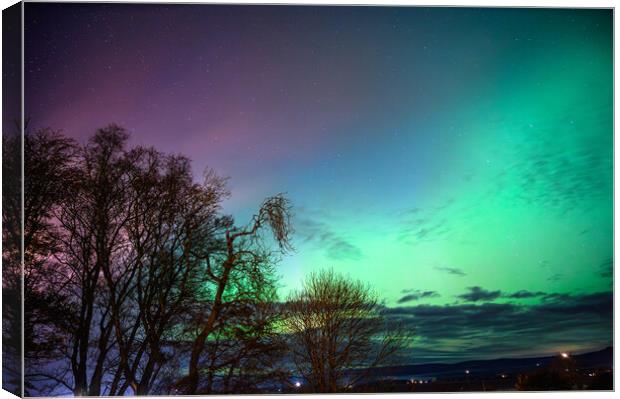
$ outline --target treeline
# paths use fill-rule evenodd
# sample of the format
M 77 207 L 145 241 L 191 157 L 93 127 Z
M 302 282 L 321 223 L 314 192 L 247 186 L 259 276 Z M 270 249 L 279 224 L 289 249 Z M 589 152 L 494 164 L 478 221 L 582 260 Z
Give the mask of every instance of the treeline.
M 352 380 L 345 370 L 363 365 L 378 365 L 401 346 L 406 335 L 397 328 L 386 328 L 377 295 L 368 287 L 327 271 L 310 277 L 304 289 L 283 303 L 278 300 L 275 267 L 278 256 L 291 249 L 291 203 L 282 193 L 263 200 L 252 219 L 241 225 L 222 212 L 221 202 L 230 195 L 224 178 L 209 170 L 197 184 L 186 156 L 166 154 L 149 147 L 129 147 L 127 131 L 112 124 L 98 131 L 83 145 L 48 128 L 24 135 L 24 206 L 23 251 L 25 394 L 39 396 L 70 392 L 79 396 L 167 394 L 254 393 L 274 385 L 290 384 L 292 375 L 302 376 L 308 384 L 305 388 L 316 392 L 337 392 Z M 19 294 L 21 233 L 20 203 L 14 190 L 6 190 L 15 177 L 3 189 L 3 241 L 11 243 L 3 249 L 4 295 Z M 18 172 L 20 139 L 16 136 L 3 138 L 4 171 Z M 10 336 L 19 318 L 6 307 L 8 326 L 3 325 L 4 343 L 19 342 L 19 337 Z

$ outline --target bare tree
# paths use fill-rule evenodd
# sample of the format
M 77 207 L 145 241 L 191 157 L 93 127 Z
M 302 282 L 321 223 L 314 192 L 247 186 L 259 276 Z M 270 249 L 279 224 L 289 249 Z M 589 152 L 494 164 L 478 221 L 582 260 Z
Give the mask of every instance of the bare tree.
M 261 264 L 242 264 L 231 273 L 220 317 L 205 346 L 204 355 L 199 363 L 200 375 L 205 377 L 199 392 L 204 394 L 221 393 L 255 393 L 260 391 L 260 385 L 267 382 L 272 383 L 284 379 L 286 374 L 283 361 L 286 347 L 284 339 L 279 330 L 279 322 L 281 318 L 281 309 L 278 305 L 276 291 L 276 282 L 271 269 L 273 264 L 267 256 Z
M 71 380 L 65 383 L 78 395 L 123 395 L 129 390 L 135 394 L 149 394 L 162 368 L 172 355 L 165 353 L 166 339 L 191 311 L 195 298 L 200 295 L 204 282 L 204 260 L 196 256 L 198 248 L 209 247 L 215 235 L 231 225 L 230 218 L 219 215 L 221 201 L 228 194 L 224 180 L 209 172 L 203 184 L 194 184 L 189 160 L 181 156 L 167 156 L 152 149 L 140 147 L 126 150 L 127 133 L 120 127 L 112 125 L 98 131 L 81 153 L 75 165 L 75 177 L 71 197 L 59 208 L 57 216 L 61 229 L 62 252 L 58 258 L 59 267 L 65 280 L 56 285 L 64 288 L 58 307 L 73 317 L 61 318 L 72 322 L 57 324 L 71 340 L 67 353 L 71 366 Z
M 20 281 L 23 277 L 24 309 L 24 318 L 23 329 L 25 370 L 30 370 L 46 359 L 46 355 L 54 344 L 41 338 L 40 334 L 49 321 L 50 315 L 48 303 L 50 298 L 47 283 L 55 272 L 50 258 L 59 251 L 56 226 L 53 221 L 53 212 L 68 194 L 66 181 L 70 179 L 70 168 L 76 147 L 73 141 L 50 129 L 41 129 L 36 131 L 26 131 L 23 138 L 24 150 L 24 216 L 23 233 L 21 227 L 21 188 L 19 184 L 21 180 L 21 138 L 19 134 L 3 137 L 4 174 L 3 185 L 3 285 L 4 304 L 7 305 L 21 296 Z M 28 374 L 25 382 L 25 393 L 29 393 L 32 386 Z M 4 306 L 5 315 L 11 319 L 11 306 Z M 23 276 L 22 273 L 20 249 L 23 236 Z M 11 349 L 11 345 L 6 345 L 7 351 Z
M 26 324 L 29 348 L 37 351 L 38 362 L 29 364 L 27 379 L 35 389 L 32 394 L 46 395 L 69 391 L 80 396 L 144 394 L 166 391 L 179 377 L 180 366 L 190 358 L 189 391 L 196 392 L 201 375 L 217 376 L 220 381 L 219 393 L 234 390 L 253 391 L 260 382 L 279 374 L 276 364 L 282 357 L 282 340 L 276 329 L 278 319 L 273 244 L 283 251 L 290 248 L 290 204 L 282 194 L 267 199 L 246 228 L 235 227 L 232 218 L 221 213 L 221 201 L 229 195 L 225 179 L 208 170 L 202 183 L 195 183 L 188 158 L 163 154 L 151 148 L 127 147 L 128 135 L 120 126 L 111 125 L 97 131 L 84 147 L 50 131 L 43 131 L 26 144 L 29 178 L 26 182 L 26 272 L 29 318 Z M 22 235 L 9 229 L 20 221 L 6 213 L 4 235 L 18 246 Z M 17 262 L 14 286 L 18 286 L 21 268 Z M 221 343 L 212 352 L 212 341 Z M 212 366 L 204 366 L 213 358 Z
M 199 323 L 196 336 L 192 346 L 188 369 L 188 375 L 179 383 L 186 394 L 195 394 L 199 386 L 200 358 L 204 351 L 207 338 L 216 331 L 217 325 L 224 313 L 226 304 L 226 297 L 232 287 L 232 279 L 236 272 L 250 264 L 253 274 L 246 274 L 258 282 L 264 274 L 260 267 L 265 265 L 262 248 L 265 241 L 262 233 L 266 230 L 271 233 L 272 238 L 283 252 L 290 249 L 291 221 L 291 208 L 288 199 L 282 195 L 276 195 L 265 200 L 249 226 L 242 228 L 231 228 L 226 230 L 224 240 L 225 247 L 223 252 L 206 253 L 204 258 L 206 263 L 206 275 L 214 284 L 214 295 L 209 301 L 209 306 L 203 319 Z
M 127 196 L 125 185 L 127 178 L 127 165 L 124 155 L 124 146 L 129 136 L 122 128 L 112 125 L 98 131 L 80 152 L 73 171 L 74 178 L 63 183 L 70 187 L 72 195 L 61 204 L 55 215 L 61 231 L 59 239 L 63 250 L 56 256 L 60 278 L 55 284 L 63 290 L 57 290 L 58 308 L 66 314 L 56 325 L 70 340 L 66 354 L 70 358 L 71 380 L 68 384 L 76 395 L 99 395 L 104 369 L 114 344 L 115 331 L 118 326 L 114 319 L 118 311 L 116 287 L 106 287 L 106 281 L 110 278 L 114 264 L 122 255 L 125 247 L 122 237 L 122 230 L 126 222 Z
M 15 133 L 3 132 L 2 143 L 2 301 L 3 387 L 17 394 L 21 392 L 22 342 L 22 326 L 21 321 L 22 315 L 21 266 L 22 268 L 21 243 L 22 232 L 21 225 L 22 212 L 21 207 L 21 167 L 22 163 L 21 150 L 21 129 L 18 128 Z
M 122 395 L 129 386 L 128 381 L 135 381 L 135 392 L 140 395 L 149 394 L 162 368 L 175 354 L 166 353 L 167 341 L 174 338 L 179 324 L 187 321 L 196 300 L 204 289 L 204 263 L 201 257 L 196 257 L 197 248 L 214 246 L 216 233 L 230 226 L 230 219 L 218 215 L 220 201 L 229 194 L 225 187 L 225 181 L 210 172 L 202 185 L 193 183 L 188 159 L 180 156 L 165 156 L 152 150 L 134 150 L 130 155 L 137 176 L 133 180 L 133 190 L 136 200 L 128 212 L 132 213 L 126 228 L 126 234 L 131 252 L 125 259 L 123 270 L 134 270 L 128 281 L 131 287 L 128 297 L 124 299 L 121 325 L 125 328 L 124 350 L 128 355 L 127 360 L 131 377 L 119 385 L 123 373 L 118 369 L 110 389 L 110 393 Z M 120 280 L 113 280 L 114 285 Z
M 280 307 L 273 301 L 241 303 L 235 311 L 236 315 L 232 320 L 237 322 L 231 330 L 229 342 L 233 343 L 230 359 L 226 366 L 223 380 L 222 393 L 259 393 L 261 385 L 267 383 L 272 384 L 287 381 L 289 374 L 284 362 L 287 346 L 284 338 L 278 328 L 281 318 Z
M 368 285 L 328 270 L 311 274 L 304 283 L 302 290 L 294 292 L 289 296 L 283 321 L 284 329 L 291 337 L 290 348 L 297 373 L 307 381 L 312 391 L 317 393 L 338 392 L 363 377 L 364 373 L 357 372 L 353 369 L 365 369 L 383 364 L 392 355 L 407 342 L 408 334 L 398 326 L 390 326 L 381 312 L 382 308 L 377 295 Z

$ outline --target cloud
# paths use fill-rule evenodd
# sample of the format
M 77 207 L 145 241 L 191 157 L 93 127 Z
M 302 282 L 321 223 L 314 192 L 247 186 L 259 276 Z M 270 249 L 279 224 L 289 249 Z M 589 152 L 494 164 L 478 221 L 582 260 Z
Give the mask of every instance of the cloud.
M 445 272 L 449 274 L 460 276 L 466 276 L 466 273 L 461 270 L 462 269 L 451 267 L 446 267 L 436 266 L 435 268 L 436 270 Z
M 324 249 L 327 257 L 336 260 L 344 260 L 349 259 L 354 260 L 358 260 L 362 258 L 362 251 L 356 246 L 341 235 L 336 233 L 325 223 L 315 220 L 305 218 L 296 219 L 296 229 L 297 237 L 306 243 L 312 243 Z
M 613 278 L 613 258 L 609 258 L 602 262 L 599 266 L 599 275 L 604 278 Z
M 468 287 L 469 292 L 458 296 L 458 297 L 467 301 L 475 302 L 480 301 L 490 301 L 496 299 L 501 296 L 501 291 L 489 291 L 482 288 L 478 286 L 474 286 L 472 287 Z
M 547 295 L 546 294 L 546 293 L 539 291 L 534 292 L 526 290 L 521 290 L 504 296 L 507 298 L 520 299 L 539 297 Z
M 452 197 L 438 206 L 423 209 L 419 208 L 414 208 L 404 212 L 400 215 L 403 219 L 398 232 L 398 241 L 408 244 L 414 244 L 420 242 L 428 242 L 443 238 L 453 230 L 449 223 L 445 212 L 450 209 L 456 201 Z
M 356 260 L 361 259 L 362 253 L 360 249 L 347 241 L 339 237 L 335 236 L 331 238 L 331 241 L 327 247 L 327 256 L 333 259 L 339 260 L 350 259 Z
M 528 305 L 520 303 L 466 303 L 446 305 L 434 305 L 424 304 L 387 308 L 383 311 L 390 318 L 401 323 L 415 332 L 414 344 L 410 350 L 405 350 L 400 361 L 408 363 L 421 363 L 431 361 L 448 361 L 534 355 L 553 353 L 565 348 L 597 349 L 613 343 L 613 292 L 599 292 L 590 294 L 548 294 L 542 303 Z
M 403 294 L 404 293 L 408 294 L 400 298 L 397 302 L 400 303 L 404 303 L 408 302 L 415 301 L 425 298 L 439 297 L 440 295 L 435 291 L 431 291 L 409 290 L 403 290 Z
M 563 294 L 550 294 L 540 291 L 531 291 L 523 289 L 512 293 L 504 293 L 499 290 L 492 291 L 484 289 L 478 286 L 474 286 L 472 287 L 468 287 L 469 292 L 458 296 L 460 298 L 471 302 L 484 301 L 491 301 L 498 298 L 520 299 L 524 299 L 541 297 L 546 300 L 551 298 L 555 295 L 565 295 Z
M 613 151 L 608 150 L 613 147 L 613 135 L 605 133 L 597 135 L 596 139 L 582 140 L 577 147 L 569 139 L 547 134 L 523 135 L 519 141 L 514 142 L 510 149 L 514 161 L 503 164 L 502 171 L 496 174 L 493 185 L 489 185 L 490 189 L 487 194 L 495 198 L 499 197 L 530 206 L 542 206 L 550 210 L 556 210 L 560 214 L 576 209 L 581 209 L 592 200 L 601 200 L 611 202 L 613 198 Z

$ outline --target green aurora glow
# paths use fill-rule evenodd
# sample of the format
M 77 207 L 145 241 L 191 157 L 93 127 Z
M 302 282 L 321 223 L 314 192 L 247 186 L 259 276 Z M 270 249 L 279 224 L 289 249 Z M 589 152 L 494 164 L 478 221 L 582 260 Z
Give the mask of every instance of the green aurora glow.
M 295 252 L 284 257 L 278 266 L 284 298 L 311 271 L 329 267 L 370 283 L 392 309 L 435 315 L 445 311 L 488 312 L 488 325 L 460 320 L 457 329 L 438 316 L 438 330 L 433 330 L 415 313 L 411 322 L 418 332 L 413 359 L 419 362 L 427 347 L 429 359 L 509 355 L 565 349 L 582 350 L 612 343 L 611 307 L 593 306 L 579 314 L 560 306 L 582 306 L 588 297 L 602 292 L 606 306 L 611 299 L 613 252 L 613 10 L 359 7 L 246 7 L 105 5 L 74 6 L 73 13 L 50 4 L 26 5 L 26 52 L 35 67 L 26 70 L 26 109 L 40 125 L 63 129 L 80 140 L 111 120 L 129 128 L 135 141 L 190 156 L 197 175 L 208 166 L 231 178 L 232 198 L 224 206 L 241 223 L 248 220 L 264 197 L 285 191 L 295 205 Z M 539 323 L 537 333 L 526 334 L 518 322 Z M 475 286 L 482 297 L 466 297 Z M 550 309 L 551 298 L 565 298 Z M 500 320 L 497 308 L 510 314 Z M 493 344 L 482 349 L 482 338 Z M 555 324 L 540 324 L 552 316 Z M 512 295 L 526 289 L 530 295 Z

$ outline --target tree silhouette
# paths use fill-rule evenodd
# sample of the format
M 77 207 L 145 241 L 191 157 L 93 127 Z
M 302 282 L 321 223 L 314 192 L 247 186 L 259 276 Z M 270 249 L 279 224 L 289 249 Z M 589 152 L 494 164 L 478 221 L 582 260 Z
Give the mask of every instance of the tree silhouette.
M 15 311 L 18 304 L 13 304 L 21 295 L 21 281 L 23 277 L 24 311 L 23 320 L 24 359 L 26 370 L 46 359 L 45 355 L 55 343 L 42 341 L 39 336 L 49 321 L 51 315 L 47 304 L 50 299 L 45 286 L 55 272 L 46 260 L 60 252 L 56 227 L 53 222 L 53 212 L 69 194 L 66 183 L 69 179 L 70 167 L 75 151 L 75 142 L 50 129 L 42 129 L 35 132 L 28 131 L 27 125 L 23 138 L 24 152 L 24 166 L 23 231 L 21 225 L 21 148 L 22 138 L 20 134 L 3 136 L 3 158 L 4 162 L 3 195 L 3 279 L 4 313 L 8 320 L 21 324 L 20 316 Z M 9 342 L 14 343 L 5 346 L 9 352 L 20 341 L 22 337 L 13 337 Z M 11 328 L 10 331 L 21 332 L 21 328 Z M 23 271 L 21 253 L 23 237 Z M 26 383 L 25 392 L 29 392 L 30 386 Z
M 226 230 L 224 236 L 224 251 L 209 252 L 203 255 L 206 265 L 205 273 L 214 283 L 214 294 L 204 318 L 200 325 L 192 346 L 188 369 L 188 374 L 179 385 L 187 395 L 197 393 L 199 385 L 199 361 L 205 347 L 208 337 L 216 331 L 217 324 L 225 313 L 225 308 L 227 304 L 226 297 L 235 273 L 242 269 L 247 270 L 251 273 L 245 275 L 249 278 L 250 284 L 261 281 L 265 272 L 264 266 L 268 266 L 263 250 L 264 240 L 263 233 L 267 230 L 282 251 L 290 250 L 291 218 L 291 207 L 289 201 L 282 195 L 276 195 L 265 200 L 249 225 L 243 228 L 232 227 Z
M 232 218 L 221 213 L 221 202 L 229 195 L 225 179 L 208 170 L 202 183 L 195 183 L 188 158 L 164 154 L 152 148 L 127 146 L 129 135 L 120 126 L 110 125 L 101 129 L 83 146 L 46 129 L 26 138 L 25 152 L 27 162 L 25 244 L 27 308 L 27 349 L 33 353 L 26 378 L 33 394 L 49 395 L 63 388 L 81 396 L 144 394 L 168 391 L 180 379 L 179 371 L 188 359 L 202 359 L 206 342 L 219 333 L 227 360 L 211 372 L 228 371 L 223 390 L 255 389 L 262 376 L 272 376 L 283 345 L 275 329 L 277 319 L 274 270 L 269 238 L 262 233 L 269 232 L 282 251 L 290 248 L 290 204 L 282 194 L 267 199 L 247 228 L 235 228 Z M 19 224 L 15 213 L 3 215 L 5 240 L 21 241 L 21 232 L 9 230 Z M 190 375 L 198 376 L 204 362 L 190 363 Z M 19 287 L 20 271 L 19 262 L 15 265 L 14 287 Z M 239 378 L 240 373 L 254 373 L 252 380 Z
M 2 140 L 2 300 L 3 387 L 18 395 L 21 391 L 22 345 L 22 308 L 21 299 L 22 295 L 21 284 L 22 272 L 21 265 L 22 257 L 21 252 L 22 246 L 21 239 L 22 235 L 21 220 L 22 216 L 21 201 L 21 188 L 22 184 L 21 173 L 22 160 L 21 155 L 21 138 L 20 129 L 13 134 L 4 131 Z
M 337 392 L 363 378 L 365 374 L 352 369 L 363 367 L 372 367 L 382 364 L 408 340 L 409 334 L 398 326 L 389 326 L 382 314 L 382 308 L 377 295 L 370 287 L 360 281 L 352 280 L 331 270 L 311 274 L 304 283 L 302 290 L 294 292 L 289 296 L 283 322 L 285 331 L 291 335 L 291 343 L 290 347 L 297 373 L 308 382 L 312 391 L 317 393 L 328 392 Z
M 377 295 L 368 285 L 328 271 L 312 274 L 299 292 L 292 293 L 285 305 L 278 302 L 275 266 L 280 255 L 292 249 L 291 203 L 282 193 L 265 199 L 248 224 L 240 227 L 222 211 L 221 202 L 230 195 L 225 179 L 208 169 L 201 183 L 195 183 L 189 158 L 179 155 L 169 155 L 148 147 L 128 145 L 129 135 L 121 126 L 110 125 L 98 130 L 83 146 L 47 128 L 25 136 L 24 292 L 26 303 L 24 331 L 27 363 L 26 385 L 29 395 L 50 395 L 68 390 L 78 396 L 88 396 L 166 393 L 258 393 L 262 384 L 288 381 L 290 376 L 284 361 L 288 351 L 298 373 L 306 379 L 314 392 L 336 392 L 364 377 L 369 367 L 384 364 L 406 341 L 410 334 L 386 321 Z M 5 293 L 19 290 L 22 269 L 18 258 L 21 241 L 18 195 L 4 197 L 3 240 L 13 244 L 5 246 Z M 15 152 L 20 140 L 4 140 L 4 155 Z M 4 188 L 14 187 L 20 180 L 8 179 Z M 7 172 L 16 172 L 19 162 L 8 165 Z M 20 334 L 11 337 L 18 344 Z

